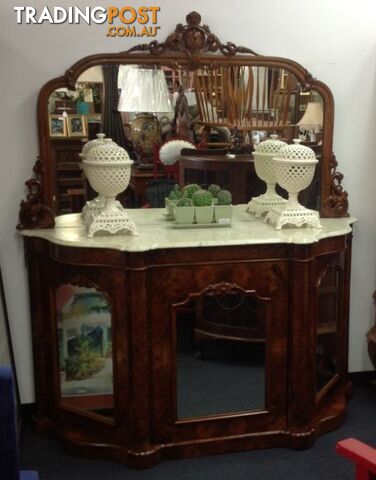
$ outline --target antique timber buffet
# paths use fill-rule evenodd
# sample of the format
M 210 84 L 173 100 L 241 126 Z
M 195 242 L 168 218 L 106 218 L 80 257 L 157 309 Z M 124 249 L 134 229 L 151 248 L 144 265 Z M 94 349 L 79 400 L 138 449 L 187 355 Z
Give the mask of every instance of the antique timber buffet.
M 334 106 L 330 90 L 292 60 L 261 56 L 244 47 L 223 43 L 205 26 L 200 26 L 200 16 L 194 12 L 187 16 L 187 26 L 179 25 L 164 43 L 153 42 L 118 54 L 96 55 L 80 60 L 62 76 L 47 83 L 40 92 L 38 107 L 41 156 L 34 169 L 36 177 L 26 182 L 30 194 L 21 204 L 19 228 L 24 236 L 30 288 L 36 395 L 35 423 L 39 431 L 55 433 L 70 451 L 84 456 L 117 460 L 137 468 L 149 467 L 164 459 L 223 453 L 251 449 L 276 447 L 309 448 L 317 436 L 338 427 L 344 419 L 348 389 L 347 368 L 349 293 L 353 217 L 348 216 L 347 194 L 343 189 L 332 147 Z M 222 91 L 216 90 L 215 113 L 201 102 L 200 122 L 206 127 L 241 126 L 244 131 L 276 131 L 287 139 L 303 112 L 306 92 L 319 98 L 324 110 L 322 140 L 317 146 L 319 162 L 317 185 L 308 201 L 320 211 L 322 228 L 288 228 L 280 231 L 245 212 L 245 205 L 236 205 L 231 227 L 179 229 L 167 222 L 162 209 L 128 209 L 140 235 L 87 237 L 79 214 L 58 215 L 56 167 L 53 162 L 49 132 L 49 97 L 59 88 L 74 89 L 78 77 L 90 67 L 120 64 L 151 65 L 199 76 L 194 83 L 198 99 L 206 79 L 214 85 L 213 74 L 221 76 Z M 230 116 L 225 95 L 231 95 L 231 82 L 245 65 L 269 95 L 262 105 L 252 100 L 245 117 Z

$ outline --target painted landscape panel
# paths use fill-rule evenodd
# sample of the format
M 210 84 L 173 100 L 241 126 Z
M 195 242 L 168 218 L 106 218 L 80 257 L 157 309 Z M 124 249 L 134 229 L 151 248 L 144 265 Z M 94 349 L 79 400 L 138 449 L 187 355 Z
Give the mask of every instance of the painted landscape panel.
M 89 396 L 98 395 L 105 396 L 113 393 L 113 371 L 111 325 L 111 313 L 108 301 L 104 294 L 94 288 L 87 288 L 66 284 L 56 288 L 56 304 L 58 327 L 58 347 L 60 374 L 60 388 L 62 397 Z

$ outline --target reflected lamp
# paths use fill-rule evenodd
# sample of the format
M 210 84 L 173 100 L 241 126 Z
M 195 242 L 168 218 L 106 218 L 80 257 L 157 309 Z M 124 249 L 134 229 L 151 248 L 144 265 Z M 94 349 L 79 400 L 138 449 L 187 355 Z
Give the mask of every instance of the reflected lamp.
M 316 140 L 316 134 L 321 131 L 323 124 L 323 110 L 321 102 L 309 102 L 302 118 L 298 123 L 299 129 L 306 131 L 305 135 L 307 138 L 307 133 L 310 141 L 315 142 Z
M 117 109 L 121 112 L 135 113 L 136 115 L 131 124 L 131 139 L 133 143 L 137 157 L 139 168 L 151 168 L 153 163 L 153 154 L 155 145 L 159 144 L 161 139 L 161 128 L 156 114 L 172 112 L 171 96 L 168 88 L 164 72 L 161 70 L 156 69 L 134 68 L 124 68 L 121 80 L 121 92 Z

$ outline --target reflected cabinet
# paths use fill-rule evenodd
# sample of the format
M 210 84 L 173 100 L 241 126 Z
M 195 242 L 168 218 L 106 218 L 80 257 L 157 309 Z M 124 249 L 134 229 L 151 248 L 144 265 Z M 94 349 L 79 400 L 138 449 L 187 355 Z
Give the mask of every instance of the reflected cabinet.
M 25 238 L 30 279 L 37 406 L 35 418 L 39 430 L 55 432 L 72 452 L 87 456 L 115 459 L 137 468 L 149 467 L 164 459 L 195 456 L 258 448 L 277 447 L 306 448 L 313 444 L 315 437 L 340 425 L 346 408 L 347 376 L 348 299 L 350 267 L 351 235 L 351 232 L 306 244 L 220 245 L 209 247 L 181 248 L 174 247 L 132 252 L 107 248 L 61 245 L 36 231 Z

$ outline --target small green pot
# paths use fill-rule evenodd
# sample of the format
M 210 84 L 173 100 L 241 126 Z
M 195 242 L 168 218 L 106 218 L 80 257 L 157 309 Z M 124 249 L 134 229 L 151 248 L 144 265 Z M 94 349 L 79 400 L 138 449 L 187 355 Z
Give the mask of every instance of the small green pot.
M 201 207 L 196 206 L 195 209 L 195 214 L 197 223 L 204 224 L 206 224 L 213 223 L 214 219 L 214 210 L 213 206 L 199 206 Z
M 193 224 L 195 216 L 195 207 L 191 206 L 186 206 L 188 207 L 175 207 L 174 211 L 175 219 L 176 223 L 181 224 Z
M 167 215 L 173 217 L 174 215 L 174 204 L 167 196 L 165 199 L 165 203 L 166 213 Z
M 230 224 L 231 222 L 233 210 L 233 206 L 231 205 L 215 205 L 214 208 L 214 213 L 215 221 L 216 223 L 225 224 Z

